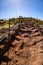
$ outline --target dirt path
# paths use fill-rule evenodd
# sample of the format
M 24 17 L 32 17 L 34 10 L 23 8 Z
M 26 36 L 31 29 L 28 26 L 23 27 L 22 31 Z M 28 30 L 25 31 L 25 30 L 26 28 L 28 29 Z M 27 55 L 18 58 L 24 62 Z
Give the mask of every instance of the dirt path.
M 2 48 L 2 52 L 5 53 L 2 55 L 4 56 L 0 58 L 1 59 L 0 64 L 1 65 L 43 65 L 43 37 L 37 26 L 35 26 L 31 23 L 27 22 L 21 22 L 23 23 L 19 24 L 18 28 L 16 28 L 14 29 L 13 27 L 13 30 L 17 29 L 16 34 L 12 37 L 11 42 L 12 43 L 9 47 L 8 44 L 6 47 L 6 45 L 1 48 L 5 47 L 4 48 L 4 49 L 3 49 Z M 5 50 L 8 52 L 3 51 L 3 50 L 6 49 L 7 47 L 8 50 Z M 3 59 L 2 60 L 2 58 L 3 58 Z

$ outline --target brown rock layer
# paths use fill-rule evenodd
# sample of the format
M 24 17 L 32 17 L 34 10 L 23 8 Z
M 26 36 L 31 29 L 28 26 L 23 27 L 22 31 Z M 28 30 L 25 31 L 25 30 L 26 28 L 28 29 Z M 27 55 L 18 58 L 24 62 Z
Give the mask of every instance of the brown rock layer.
M 13 36 L 11 36 L 12 37 L 9 43 L 8 42 L 5 42 L 3 47 L 3 45 L 0 45 L 0 53 L 2 53 L 2 54 L 0 54 L 0 65 L 43 65 L 43 37 L 37 26 L 34 26 L 35 25 L 29 22 L 23 22 L 19 24 L 18 26 L 16 25 L 15 28 L 13 27 L 13 30 L 15 30 L 16 31 L 16 34 L 13 33 Z M 10 44 L 9 44 L 10 43 Z

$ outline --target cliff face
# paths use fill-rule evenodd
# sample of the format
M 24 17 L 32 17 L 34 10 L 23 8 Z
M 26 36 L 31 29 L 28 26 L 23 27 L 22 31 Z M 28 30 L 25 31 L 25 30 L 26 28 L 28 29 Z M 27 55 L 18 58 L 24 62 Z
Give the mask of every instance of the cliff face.
M 14 29 L 15 33 L 13 33 L 13 36 L 11 35 L 12 38 L 11 39 L 9 42 L 6 42 L 2 45 L 0 45 L 0 54 L 1 52 L 0 57 L 0 65 L 43 65 L 43 36 L 40 31 L 39 28 L 40 27 L 34 26 L 35 25 L 30 22 L 23 22 L 21 23 L 20 24 L 15 26 L 15 29 L 13 26 L 13 31 Z M 2 47 L 1 48 L 1 46 L 2 46 Z

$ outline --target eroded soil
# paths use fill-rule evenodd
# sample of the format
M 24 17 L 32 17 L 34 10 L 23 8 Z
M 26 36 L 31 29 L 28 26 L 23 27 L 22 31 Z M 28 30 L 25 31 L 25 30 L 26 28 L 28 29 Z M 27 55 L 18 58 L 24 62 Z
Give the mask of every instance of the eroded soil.
M 0 45 L 0 65 L 43 65 L 43 36 L 40 31 L 38 27 L 33 25 L 32 23 L 28 22 L 23 22 L 17 26 L 16 27 L 15 29 L 13 26 L 13 30 L 14 30 L 17 32 L 12 35 L 14 36 L 11 36 L 11 41 L 10 39 L 9 43 L 6 41 L 1 44 Z

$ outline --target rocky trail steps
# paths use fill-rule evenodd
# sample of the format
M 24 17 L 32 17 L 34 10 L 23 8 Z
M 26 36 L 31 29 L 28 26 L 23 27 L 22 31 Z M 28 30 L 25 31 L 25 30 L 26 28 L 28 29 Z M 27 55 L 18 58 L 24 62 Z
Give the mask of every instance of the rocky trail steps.
M 3 43 L 0 44 L 0 65 L 43 65 L 43 36 L 40 31 L 38 27 L 37 26 L 33 26 L 35 25 L 30 22 L 23 22 L 18 25 L 16 25 L 13 27 L 13 31 L 15 31 L 11 37 L 11 40 L 9 41 L 10 43 L 7 42 L 7 38 Z

